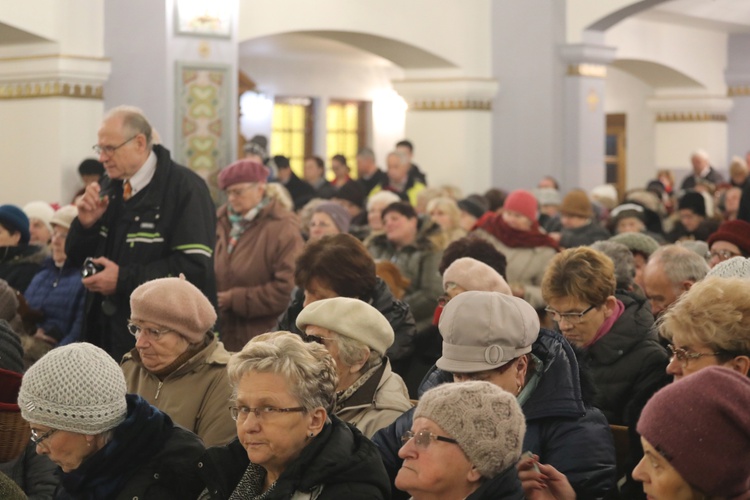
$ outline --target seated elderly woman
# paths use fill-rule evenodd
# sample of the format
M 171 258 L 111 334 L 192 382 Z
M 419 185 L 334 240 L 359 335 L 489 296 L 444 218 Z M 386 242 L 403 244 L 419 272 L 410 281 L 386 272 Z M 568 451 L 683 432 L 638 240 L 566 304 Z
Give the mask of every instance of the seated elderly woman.
M 739 278 L 722 278 L 709 276 L 695 284 L 674 303 L 661 318 L 659 325 L 660 334 L 671 342 L 669 346 L 672 356 L 666 371 L 677 380 L 692 374 L 708 366 L 721 365 L 734 370 L 746 376 L 750 376 L 750 287 L 747 280 Z
M 457 500 L 523 499 L 524 495 L 515 471 L 515 465 L 521 455 L 525 429 L 524 417 L 514 395 L 486 381 L 467 382 L 441 385 L 426 392 L 421 398 L 414 414 L 414 420 L 410 430 L 403 435 L 403 445 L 398 453 L 404 461 L 394 482 L 398 489 L 408 492 L 414 500 L 430 499 Z
M 645 455 L 633 472 L 634 479 L 642 482 L 645 493 L 652 499 L 750 499 L 750 415 L 747 410 L 750 406 L 750 381 L 748 377 L 723 367 L 711 366 L 668 386 L 656 393 L 644 408 L 638 426 Z
M 399 375 L 392 372 L 389 360 L 385 355 L 387 349 L 392 345 L 394 338 L 393 329 L 383 315 L 370 305 L 357 299 L 339 297 L 317 301 L 304 308 L 297 319 L 297 327 L 305 332 L 304 339 L 324 345 L 335 360 L 338 378 L 336 403 L 333 413 L 341 419 L 353 425 L 369 438 L 378 430 L 390 424 L 405 411 L 412 407 L 405 384 Z
M 522 447 L 534 454 L 533 462 L 540 467 L 546 464 L 567 477 L 580 498 L 603 498 L 615 485 L 615 454 L 609 426 L 601 411 L 592 408 L 573 349 L 558 333 L 540 329 L 537 312 L 522 299 L 498 292 L 466 291 L 449 300 L 440 318 L 439 328 L 443 339 L 443 354 L 420 387 L 421 392 L 445 383 L 473 380 L 487 381 L 516 396 L 523 410 L 527 428 Z M 397 456 L 397 439 L 412 425 L 413 411 L 408 411 L 391 425 L 375 434 L 373 440 L 379 448 L 388 472 L 393 476 L 401 464 Z M 529 493 L 542 485 L 534 477 L 528 483 Z
M 387 319 L 394 331 L 395 337 L 393 345 L 389 347 L 387 354 L 396 373 L 402 373 L 414 351 L 415 323 L 408 305 L 395 298 L 384 281 L 375 275 L 375 263 L 362 243 L 353 236 L 346 234 L 340 234 L 309 243 L 297 260 L 294 278 L 297 288 L 287 309 L 278 322 L 277 329 L 302 334 L 296 325 L 296 320 L 303 308 L 318 300 L 336 297 L 346 297 L 358 299 L 371 305 Z
M 129 392 L 138 394 L 150 403 L 169 415 L 176 423 L 197 434 L 207 446 L 226 444 L 234 438 L 234 423 L 225 410 L 225 404 L 232 395 L 226 371 L 229 355 L 223 344 L 211 331 L 217 317 L 214 308 L 201 291 L 182 276 L 178 278 L 163 278 L 150 281 L 136 288 L 131 295 L 131 319 L 128 328 L 136 338 L 135 348 L 125 355 L 121 363 Z
M 731 258 L 740 256 L 745 257 L 750 257 L 750 222 L 742 220 L 734 220 L 722 223 L 718 230 L 712 234 L 707 241 L 710 251 L 710 257 L 709 266 L 712 268 L 718 264 Z
M 330 236 L 348 232 L 350 224 L 350 216 L 348 211 L 338 203 L 326 201 L 320 204 L 314 209 L 309 226 L 309 241 L 315 241 L 325 236 Z
M 429 235 L 421 231 L 418 217 L 413 207 L 405 202 L 396 202 L 383 209 L 382 215 L 386 233 L 369 240 L 368 250 L 375 260 L 388 260 L 396 264 L 404 275 L 411 283 L 403 300 L 409 305 L 416 322 L 418 331 L 430 325 L 439 294 L 442 290 L 438 266 L 443 252 L 430 241 Z
M 375 236 L 384 232 L 384 227 L 382 215 L 383 210 L 392 203 L 399 202 L 401 199 L 397 194 L 391 191 L 380 191 L 368 197 L 366 206 L 367 212 L 367 219 L 371 232 L 371 236 Z
M 123 374 L 116 362 L 102 349 L 87 343 L 75 343 L 54 349 L 44 356 L 24 374 L 18 399 L 23 418 L 31 425 L 31 440 L 36 444 L 36 452 L 47 456 L 61 468 L 61 484 L 54 498 L 140 498 L 181 499 L 195 498 L 200 493 L 201 483 L 194 473 L 195 463 L 205 450 L 198 436 L 172 423 L 169 417 L 136 395 L 128 394 Z
M 318 500 L 330 500 L 363 498 L 384 499 L 389 497 L 388 479 L 374 445 L 358 431 L 331 414 L 336 396 L 337 374 L 334 360 L 322 345 L 303 342 L 298 335 L 287 332 L 276 332 L 260 335 L 231 357 L 228 368 L 230 380 L 234 390 L 234 399 L 230 411 L 236 422 L 237 439 L 227 446 L 209 449 L 198 464 L 198 471 L 207 486 L 200 499 L 259 498 L 265 499 L 314 498 Z
M 427 204 L 427 213 L 432 221 L 440 226 L 440 231 L 431 238 L 433 242 L 439 249 L 443 250 L 452 242 L 466 236 L 466 232 L 461 226 L 461 211 L 455 199 L 444 196 L 441 196 L 430 200 Z

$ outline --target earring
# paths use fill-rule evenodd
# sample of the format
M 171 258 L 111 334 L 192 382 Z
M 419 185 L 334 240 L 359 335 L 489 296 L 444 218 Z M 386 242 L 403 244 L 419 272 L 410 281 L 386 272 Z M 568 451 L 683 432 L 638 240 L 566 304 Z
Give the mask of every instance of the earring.
M 519 384 L 518 386 L 516 395 L 519 395 L 522 390 L 523 386 Z
M 309 435 L 310 438 L 314 437 L 314 433 L 312 431 Z

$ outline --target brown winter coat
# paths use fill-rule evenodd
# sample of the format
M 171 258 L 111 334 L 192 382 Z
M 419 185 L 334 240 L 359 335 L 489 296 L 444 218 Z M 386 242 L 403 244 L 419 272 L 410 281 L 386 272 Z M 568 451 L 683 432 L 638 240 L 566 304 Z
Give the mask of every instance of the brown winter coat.
M 227 252 L 231 224 L 228 219 L 226 204 L 217 211 L 217 237 L 214 255 L 217 290 L 221 292 L 231 290 L 231 305 L 229 310 L 219 312 L 219 330 L 221 338 L 229 351 L 239 351 L 253 337 L 273 329 L 280 314 L 285 311 L 291 299 L 291 294 L 294 287 L 294 272 L 296 260 L 304 247 L 296 216 L 274 200 L 270 202 L 252 222 L 242 235 L 232 253 Z

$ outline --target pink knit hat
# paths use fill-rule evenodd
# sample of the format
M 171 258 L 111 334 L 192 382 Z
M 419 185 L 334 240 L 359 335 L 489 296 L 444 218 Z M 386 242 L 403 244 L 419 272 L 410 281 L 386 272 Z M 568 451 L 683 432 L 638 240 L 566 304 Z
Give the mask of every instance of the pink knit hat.
M 503 209 L 520 213 L 532 221 L 536 221 L 537 219 L 538 204 L 535 196 L 531 192 L 524 190 L 517 190 L 510 193 L 503 204 Z
M 646 404 L 637 425 L 638 433 L 663 455 L 687 482 L 708 496 L 726 498 L 750 498 L 750 389 L 750 378 L 726 367 L 710 366 L 669 385 L 657 392 Z
M 131 318 L 135 320 L 145 321 L 168 328 L 180 334 L 193 344 L 201 342 L 216 321 L 217 315 L 211 303 L 200 290 L 191 283 L 181 274 L 179 278 L 166 278 L 156 279 L 145 283 L 136 288 L 130 296 Z
M 474 291 L 497 292 L 512 296 L 512 291 L 503 277 L 492 268 L 486 264 L 470 257 L 464 257 L 456 260 L 446 269 L 443 275 L 443 289 L 450 282 L 454 283 L 468 291 Z
M 242 183 L 249 183 L 266 182 L 270 172 L 268 168 L 257 161 L 245 159 L 240 159 L 220 171 L 217 179 L 219 188 L 223 190 L 235 184 Z

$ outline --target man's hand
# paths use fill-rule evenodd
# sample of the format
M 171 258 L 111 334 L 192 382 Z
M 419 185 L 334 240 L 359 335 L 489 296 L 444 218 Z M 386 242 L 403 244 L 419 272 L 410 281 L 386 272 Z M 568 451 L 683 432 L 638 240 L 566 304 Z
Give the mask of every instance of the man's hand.
M 231 291 L 227 291 L 219 292 L 217 294 L 217 299 L 219 310 L 226 311 L 231 309 L 231 301 L 232 303 Z
M 94 225 L 102 216 L 108 207 L 109 201 L 109 197 L 105 195 L 101 196 L 101 188 L 97 182 L 93 182 L 86 187 L 84 194 L 80 197 L 76 203 L 78 210 L 78 219 L 82 226 L 87 229 Z
M 100 293 L 104 295 L 113 295 L 116 291 L 117 282 L 119 274 L 119 266 L 114 262 L 104 257 L 99 257 L 91 260 L 96 264 L 103 266 L 105 268 L 92 276 L 82 279 L 83 286 L 90 291 Z
M 576 494 L 565 476 L 550 465 L 542 464 L 538 462 L 539 457 L 536 454 L 531 457 L 524 457 L 517 463 L 518 476 L 521 481 L 525 496 L 527 500 L 576 500 Z

